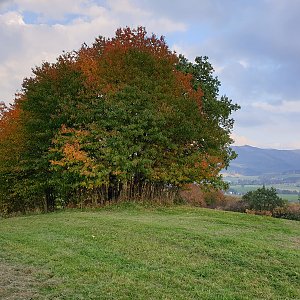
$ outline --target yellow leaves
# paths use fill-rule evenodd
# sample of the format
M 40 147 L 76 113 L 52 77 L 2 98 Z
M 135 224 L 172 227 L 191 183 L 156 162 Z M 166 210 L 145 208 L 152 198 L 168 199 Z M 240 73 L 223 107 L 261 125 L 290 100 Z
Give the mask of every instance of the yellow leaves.
M 89 132 L 86 130 L 79 130 L 72 128 L 67 127 L 65 124 L 62 124 L 60 131 L 60 134 L 66 135 L 67 134 L 74 134 L 78 137 L 83 137 L 88 136 Z
M 79 171 L 83 175 L 87 175 L 92 172 L 86 170 L 93 170 L 94 168 L 93 160 L 89 157 L 87 152 L 83 150 L 82 146 L 84 143 L 84 138 L 88 136 L 89 132 L 85 130 L 77 130 L 73 128 L 69 128 L 64 125 L 62 125 L 59 133 L 53 141 L 54 146 L 55 147 L 49 150 L 53 153 L 59 154 L 60 158 L 55 160 L 50 160 L 51 165 L 56 166 L 66 167 L 68 168 L 76 166 L 80 166 Z
M 125 173 L 120 170 L 114 170 L 116 171 L 112 171 L 112 175 L 116 175 L 117 176 Z
M 223 159 L 220 157 L 206 154 L 204 155 L 202 154 L 197 157 L 195 162 L 194 165 L 195 172 L 198 172 L 202 177 L 206 179 L 213 178 L 218 175 L 218 174 L 223 167 L 224 169 L 225 164 Z
M 63 148 L 63 154 L 67 160 L 72 161 L 76 161 L 87 162 L 88 160 L 88 158 L 87 153 L 80 149 L 80 145 L 77 141 L 73 144 L 67 143 Z
M 165 114 L 171 114 L 173 111 L 172 107 L 166 103 L 161 103 L 160 108 L 159 106 L 159 111 Z
M 50 160 L 51 165 L 52 165 L 56 166 L 54 165 L 59 166 L 65 166 L 65 163 L 64 162 L 60 160 L 61 161 L 54 160 Z

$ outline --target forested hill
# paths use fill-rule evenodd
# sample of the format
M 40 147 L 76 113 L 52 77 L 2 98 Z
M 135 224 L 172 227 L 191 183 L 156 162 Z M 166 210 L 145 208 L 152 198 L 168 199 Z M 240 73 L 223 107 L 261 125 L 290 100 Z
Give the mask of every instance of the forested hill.
M 238 156 L 235 160 L 231 162 L 230 166 L 226 172 L 227 173 L 237 173 L 243 175 L 260 175 L 274 173 L 290 173 L 295 172 L 300 173 L 300 150 L 287 150 L 267 149 L 263 149 L 246 145 L 244 146 L 233 146 L 232 148 L 237 152 Z

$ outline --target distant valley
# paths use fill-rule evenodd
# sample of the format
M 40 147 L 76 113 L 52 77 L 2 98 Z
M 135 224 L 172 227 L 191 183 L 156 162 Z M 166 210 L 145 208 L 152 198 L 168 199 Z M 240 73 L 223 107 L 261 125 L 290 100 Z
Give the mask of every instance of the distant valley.
M 263 185 L 270 187 L 272 186 L 276 188 L 281 197 L 291 201 L 298 201 L 300 192 L 300 150 L 289 150 L 263 149 L 246 145 L 247 146 L 232 146 L 233 150 L 239 155 L 234 161 L 232 161 L 229 168 L 223 172 L 224 179 L 230 183 L 229 193 L 233 194 L 242 195 L 251 190 L 254 190 Z
M 267 149 L 263 149 L 246 145 L 247 146 L 234 146 L 232 147 L 238 155 L 238 156 L 235 160 L 231 162 L 230 166 L 226 173 L 243 175 L 250 176 L 268 175 L 269 174 L 300 173 L 300 150 L 287 150 Z

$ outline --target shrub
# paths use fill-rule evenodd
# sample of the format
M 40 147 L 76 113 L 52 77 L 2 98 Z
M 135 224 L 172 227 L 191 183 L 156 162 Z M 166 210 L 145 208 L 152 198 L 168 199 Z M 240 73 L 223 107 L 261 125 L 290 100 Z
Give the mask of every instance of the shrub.
M 238 197 L 226 195 L 221 191 L 217 189 L 211 189 L 213 188 L 208 189 L 196 184 L 189 184 L 179 191 L 179 194 L 182 200 L 186 203 L 197 206 L 224 210 L 240 212 L 245 212 L 246 206 L 245 202 Z
M 228 195 L 225 195 L 224 199 L 225 197 L 224 205 L 220 208 L 227 211 L 231 211 L 244 213 L 246 210 L 247 205 L 240 197 Z
M 300 221 L 300 204 L 295 203 L 291 203 L 291 204 L 286 205 L 283 207 L 276 208 L 273 212 L 273 216 L 279 218 L 283 218 L 287 219 Z
M 269 189 L 264 186 L 262 188 L 258 188 L 257 190 L 246 193 L 242 198 L 246 203 L 248 207 L 247 208 L 251 210 L 258 211 L 268 211 L 273 212 L 275 208 L 282 207 L 285 205 L 285 201 L 277 195 L 276 189 L 272 187 Z
M 258 215 L 268 216 L 272 216 L 272 212 L 268 210 L 255 210 L 247 209 L 246 208 L 245 213 L 249 214 Z
M 206 207 L 206 203 L 204 199 L 204 194 L 199 185 L 193 184 L 187 184 L 179 191 L 179 195 L 180 197 L 183 201 L 192 205 L 203 207 Z
M 210 190 L 205 190 L 204 195 L 204 200 L 208 208 L 220 208 L 224 206 L 225 202 L 225 197 L 222 191 L 215 189 L 208 189 Z

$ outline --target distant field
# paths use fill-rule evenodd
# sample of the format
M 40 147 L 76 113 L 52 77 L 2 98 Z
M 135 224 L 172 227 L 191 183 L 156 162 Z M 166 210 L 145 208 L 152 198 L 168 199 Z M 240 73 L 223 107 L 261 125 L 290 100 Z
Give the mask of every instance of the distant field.
M 230 188 L 235 190 L 236 192 L 240 194 L 244 194 L 250 191 L 253 191 L 257 189 L 257 188 L 261 188 L 263 186 L 261 185 L 230 185 Z
M 289 201 L 290 202 L 298 202 L 298 195 L 290 194 L 278 194 L 278 196 L 284 199 Z
M 93 211 L 68 211 L 49 214 L 0 219 L 0 299 L 167 299 L 300 299 L 300 222 L 266 217 L 190 207 L 148 208 L 130 205 Z
M 260 188 L 264 185 L 236 185 L 233 184 L 229 186 L 232 189 L 236 192 L 242 195 L 250 191 L 257 190 L 255 189 Z M 275 184 L 271 185 L 265 185 L 268 188 L 273 187 L 278 189 L 294 191 L 295 190 L 299 192 L 300 192 L 300 191 L 299 187 L 292 186 L 290 185 L 278 184 Z M 284 194 L 278 193 L 279 196 L 291 202 L 297 202 L 298 200 L 298 195 L 296 194 Z

